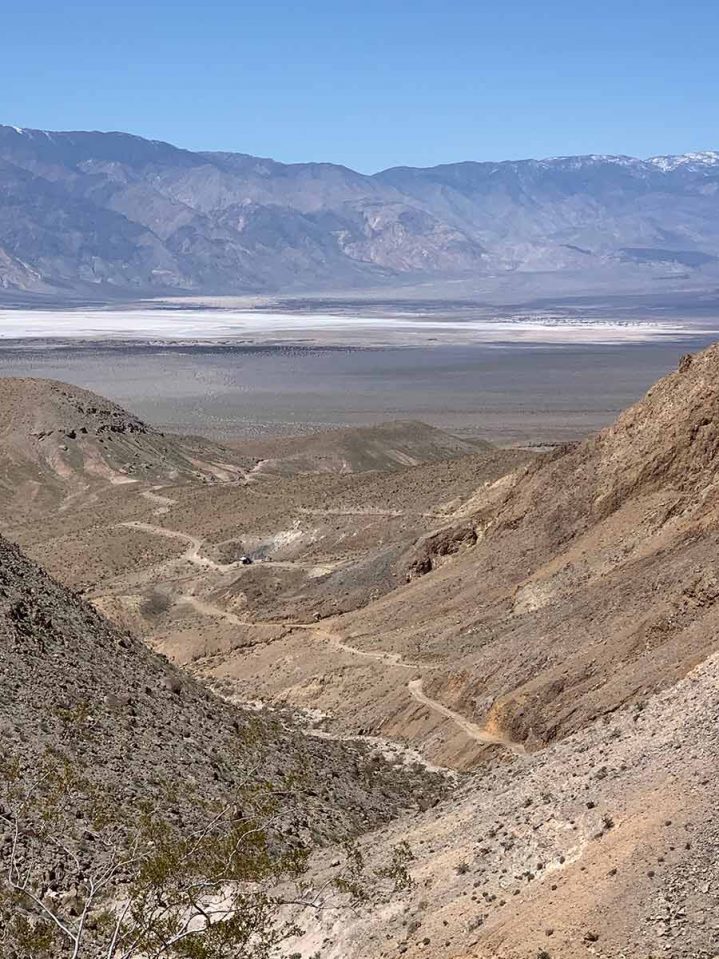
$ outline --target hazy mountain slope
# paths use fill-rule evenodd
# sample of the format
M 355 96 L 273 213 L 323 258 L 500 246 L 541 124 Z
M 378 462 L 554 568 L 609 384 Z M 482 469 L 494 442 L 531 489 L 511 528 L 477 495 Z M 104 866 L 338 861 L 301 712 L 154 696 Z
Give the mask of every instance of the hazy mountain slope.
M 121 288 L 134 286 L 149 287 L 158 282 L 170 286 L 186 282 L 172 256 L 157 237 L 142 225 L 103 205 L 99 205 L 64 187 L 62 181 L 35 175 L 30 171 L 0 159 L 0 248 L 5 264 L 0 275 L 0 285 L 32 289 L 72 289 L 85 284 L 107 283 Z M 18 265 L 22 266 L 23 272 L 18 276 Z
M 483 243 L 508 265 L 517 266 L 539 255 L 551 255 L 557 265 L 603 255 L 623 260 L 641 257 L 643 262 L 692 265 L 691 252 L 715 257 L 719 249 L 719 232 L 716 225 L 719 182 L 719 154 L 708 154 L 691 163 L 680 163 L 679 158 L 642 161 L 627 157 L 577 157 L 497 163 L 459 163 L 427 169 L 398 168 L 379 173 L 378 177 Z
M 483 253 L 476 243 L 430 215 L 409 207 L 395 191 L 347 169 L 328 164 L 284 165 L 255 158 L 221 154 L 193 154 L 165 144 L 123 134 L 19 132 L 4 126 L 0 130 L 0 155 L 41 181 L 50 181 L 61 202 L 90 203 L 99 210 L 121 215 L 141 233 L 148 232 L 163 255 L 161 264 L 149 263 L 146 271 L 130 270 L 109 249 L 95 271 L 78 272 L 77 282 L 109 283 L 122 288 L 179 288 L 213 290 L 268 290 L 305 287 L 327 282 L 345 285 L 374 282 L 407 270 L 470 268 L 478 263 Z M 16 231 L 29 232 L 35 221 L 22 222 L 24 211 L 9 208 L 5 233 L 0 233 L 0 247 L 15 256 Z M 50 282 L 68 269 L 66 259 L 54 265 L 48 262 L 40 274 Z M 32 262 L 43 256 L 42 245 Z
M 196 153 L 121 133 L 55 133 L 0 126 L 0 285 L 27 290 L 107 288 L 125 292 L 154 290 L 265 291 L 350 287 L 435 277 L 472 276 L 499 270 L 547 271 L 570 270 L 588 275 L 630 275 L 650 283 L 653 277 L 716 276 L 719 252 L 718 203 L 719 155 L 713 153 L 648 159 L 596 156 L 498 163 L 456 163 L 428 169 L 396 168 L 369 177 L 330 163 L 285 164 L 240 154 Z

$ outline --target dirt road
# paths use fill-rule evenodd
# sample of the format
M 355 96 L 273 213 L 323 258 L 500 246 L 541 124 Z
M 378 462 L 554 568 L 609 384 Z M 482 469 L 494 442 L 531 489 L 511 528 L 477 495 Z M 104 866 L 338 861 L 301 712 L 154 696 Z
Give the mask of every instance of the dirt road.
M 338 650 L 392 667 L 417 671 L 422 668 L 419 663 L 405 661 L 399 653 L 361 649 L 348 644 L 337 634 L 312 623 L 269 623 L 244 621 L 222 608 L 191 595 L 183 595 L 180 600 L 191 605 L 202 614 L 223 619 L 235 625 L 248 626 L 275 625 L 285 627 L 290 634 L 293 630 L 306 630 L 327 642 Z M 409 680 L 406 686 L 412 698 L 417 702 L 452 722 L 466 735 L 475 741 L 492 745 L 499 745 L 519 754 L 525 753 L 524 747 L 505 738 L 488 732 L 459 713 L 426 695 L 423 690 L 422 676 Z M 188 543 L 187 551 L 179 558 L 203 567 L 224 571 L 240 564 L 219 564 L 200 554 L 203 540 L 193 535 L 138 521 L 129 521 L 119 525 L 170 538 L 175 538 Z M 299 566 L 303 564 L 288 563 L 276 564 L 268 563 L 268 566 Z
M 428 697 L 423 691 L 423 681 L 421 677 L 408 682 L 407 687 L 411 696 L 419 703 L 436 712 L 455 723 L 468 737 L 478 742 L 503 746 L 518 754 L 524 754 L 525 750 L 523 744 L 515 743 L 505 737 L 494 735 L 472 722 L 462 715 L 439 702 Z

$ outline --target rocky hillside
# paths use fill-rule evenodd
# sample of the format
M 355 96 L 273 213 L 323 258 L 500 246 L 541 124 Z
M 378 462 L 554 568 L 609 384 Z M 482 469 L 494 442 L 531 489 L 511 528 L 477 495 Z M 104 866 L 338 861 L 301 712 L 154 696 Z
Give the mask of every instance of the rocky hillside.
M 202 788 L 221 795 L 242 779 L 246 771 L 227 760 L 241 756 L 244 748 L 254 759 L 259 739 L 263 776 L 279 784 L 301 765 L 307 774 L 306 786 L 298 788 L 294 802 L 300 814 L 318 835 L 357 833 L 369 824 L 393 815 L 402 806 L 415 804 L 432 781 L 399 777 L 391 767 L 373 761 L 373 775 L 364 782 L 362 770 L 369 754 L 348 745 L 319 741 L 285 730 L 263 716 L 230 707 L 126 632 L 116 630 L 90 606 L 51 579 L 9 542 L 0 538 L 0 638 L 2 649 L 0 712 L 4 749 L 20 751 L 29 765 L 47 750 L 67 750 L 114 790 L 118 796 L 152 794 L 155 783 L 176 781 L 179 770 Z
M 0 496 L 11 514 L 48 505 L 72 495 L 86 496 L 100 489 L 137 483 L 183 481 L 217 482 L 238 479 L 254 461 L 204 440 L 181 439 L 158 432 L 121 407 L 89 391 L 47 379 L 0 377 Z
M 409 842 L 413 886 L 404 885 L 377 909 L 333 907 L 306 924 L 286 954 L 331 959 L 438 956 L 454 959 L 715 958 L 718 931 L 716 802 L 719 591 L 716 557 L 719 546 L 719 344 L 689 357 L 610 427 L 585 441 L 540 456 L 485 450 L 464 455 L 447 440 L 405 427 L 330 437 L 308 442 L 298 468 L 251 476 L 248 482 L 207 485 L 199 473 L 164 492 L 117 502 L 68 503 L 51 518 L 26 523 L 26 536 L 68 582 L 76 567 L 118 622 L 142 622 L 149 642 L 189 664 L 231 702 L 220 702 L 208 689 L 132 638 L 0 538 L 0 728 L 3 744 L 0 783 L 30 782 L 50 757 L 63 756 L 127 804 L 146 797 L 160 804 L 175 830 L 197 826 L 193 795 L 223 802 L 255 771 L 282 801 L 279 825 L 283 842 L 317 841 L 309 878 L 321 887 L 344 853 L 331 840 L 355 835 L 372 876 L 388 875 L 398 843 Z M 110 435 L 149 443 L 161 465 L 174 449 L 135 418 L 91 394 L 33 380 L 8 382 L 6 449 L 32 450 L 38 489 L 48 465 L 27 439 L 39 432 L 98 443 Z M 438 805 L 438 780 L 416 763 L 399 769 L 383 758 L 393 740 L 396 756 L 410 745 L 430 760 L 477 773 Z M 98 839 L 81 806 L 79 847 L 91 865 Z M 443 448 L 445 460 L 403 466 L 420 448 L 417 438 Z M 297 732 L 286 706 L 305 707 L 308 736 Z M 58 879 L 52 862 L 39 879 L 54 896 Z M 0 859 L 13 847 L 12 829 L 0 826 Z M 281 700 L 281 712 L 229 705 Z M 378 435 L 383 439 L 380 471 L 369 461 Z M 0 887 L 0 953 L 6 904 Z M 341 456 L 351 456 L 354 472 L 342 473 Z M 257 560 L 247 567 L 239 557 L 249 550 Z
M 261 292 L 347 288 L 511 271 L 572 273 L 580 278 L 629 279 L 636 283 L 686 279 L 715 278 L 718 272 L 717 191 L 718 153 L 639 160 L 627 157 L 593 156 L 496 163 L 465 162 L 426 169 L 399 167 L 369 177 L 330 163 L 287 164 L 241 154 L 193 152 L 122 133 L 54 132 L 0 126 L 0 289 L 103 295 L 152 291 Z
M 203 841 L 230 809 L 238 821 L 258 804 L 267 810 L 268 854 L 352 838 L 406 809 L 432 806 L 443 787 L 440 777 L 387 762 L 369 747 L 309 738 L 266 714 L 240 710 L 225 703 L 125 632 L 114 629 L 90 606 L 51 579 L 4 539 L 0 539 L 0 723 L 2 738 L 0 761 L 0 950 L 8 959 L 71 955 L 71 949 L 51 946 L 42 922 L 48 915 L 43 903 L 74 929 L 100 878 L 118 856 L 128 862 L 112 871 L 109 881 L 121 887 L 130 881 L 132 857 L 146 855 L 166 842 L 194 842 L 200 858 Z M 102 918 L 90 911 L 90 935 L 101 935 Z M 129 837 L 143 827 L 142 845 Z M 90 947 L 77 955 L 101 955 Z M 33 943 L 29 953 L 18 942 Z M 130 852 L 113 852 L 130 843 Z M 168 868 L 166 859 L 152 868 Z
M 597 436 L 530 464 L 493 503 L 481 492 L 469 508 L 478 543 L 459 558 L 346 619 L 342 627 L 355 638 L 377 646 L 378 626 L 383 623 L 381 647 L 410 653 L 420 637 L 435 663 L 424 684 L 437 698 L 480 721 L 496 725 L 529 744 L 546 743 L 627 702 L 640 701 L 654 690 L 674 682 L 716 648 L 719 589 L 712 558 L 716 550 L 719 497 L 715 476 L 719 447 L 719 345 L 683 360 L 679 370 L 658 383 L 644 399 Z
M 577 735 L 537 753 L 484 767 L 450 802 L 416 817 L 412 824 L 390 825 L 365 840 L 365 854 L 381 864 L 400 832 L 418 856 L 413 868 L 418 886 L 380 914 L 324 916 L 297 945 L 303 959 L 311 957 L 313 941 L 326 940 L 326 959 L 439 956 L 453 959 L 565 959 L 671 956 L 677 959 L 713 959 L 719 934 L 719 826 L 715 812 L 716 768 L 719 758 L 719 739 L 716 719 L 719 706 L 719 657 L 714 655 L 671 689 L 597 721 Z M 317 864 L 320 874 L 328 861 Z

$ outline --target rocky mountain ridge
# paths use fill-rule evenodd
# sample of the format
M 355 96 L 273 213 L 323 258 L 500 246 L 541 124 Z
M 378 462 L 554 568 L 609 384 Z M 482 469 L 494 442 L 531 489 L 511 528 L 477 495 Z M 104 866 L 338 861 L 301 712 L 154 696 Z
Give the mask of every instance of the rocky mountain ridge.
M 719 153 L 709 152 L 641 160 L 620 156 L 565 157 L 493 163 L 471 161 L 421 169 L 400 166 L 369 176 L 332 163 L 285 164 L 244 154 L 195 152 L 121 133 L 42 131 L 0 126 L 0 289 L 54 293 L 135 294 L 151 292 L 267 292 L 372 287 L 453 277 L 476 279 L 504 272 L 572 272 L 588 281 L 599 274 L 648 284 L 688 278 L 708 282 L 719 273 L 718 185 Z
M 716 649 L 715 630 L 719 593 L 714 562 L 719 504 L 715 475 L 719 447 L 715 414 L 719 388 L 719 347 L 683 358 L 678 370 L 657 383 L 641 401 L 623 413 L 612 426 L 583 442 L 538 458 L 512 477 L 493 501 L 481 490 L 453 522 L 459 532 L 471 517 L 478 542 L 452 562 L 338 621 L 341 633 L 362 648 L 390 650 L 408 658 L 422 645 L 431 668 L 425 688 L 434 698 L 477 721 L 505 731 L 532 746 L 551 741 L 675 681 Z M 410 713 L 398 698 L 397 713 L 384 728 L 400 727 Z

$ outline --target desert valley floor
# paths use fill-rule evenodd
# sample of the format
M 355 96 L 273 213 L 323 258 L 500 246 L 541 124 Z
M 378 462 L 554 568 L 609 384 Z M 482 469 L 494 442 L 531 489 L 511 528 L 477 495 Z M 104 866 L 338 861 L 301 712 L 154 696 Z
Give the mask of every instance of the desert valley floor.
M 541 445 L 579 439 L 604 426 L 675 366 L 682 354 L 703 348 L 719 336 L 719 306 L 714 296 L 596 298 L 512 308 L 437 302 L 322 300 L 259 303 L 218 299 L 192 309 L 173 302 L 87 309 L 0 309 L 0 376 L 37 376 L 61 380 L 101 393 L 136 412 L 159 429 L 229 440 L 298 435 L 338 427 L 371 425 L 393 420 L 418 420 L 465 437 L 481 437 L 501 446 Z

